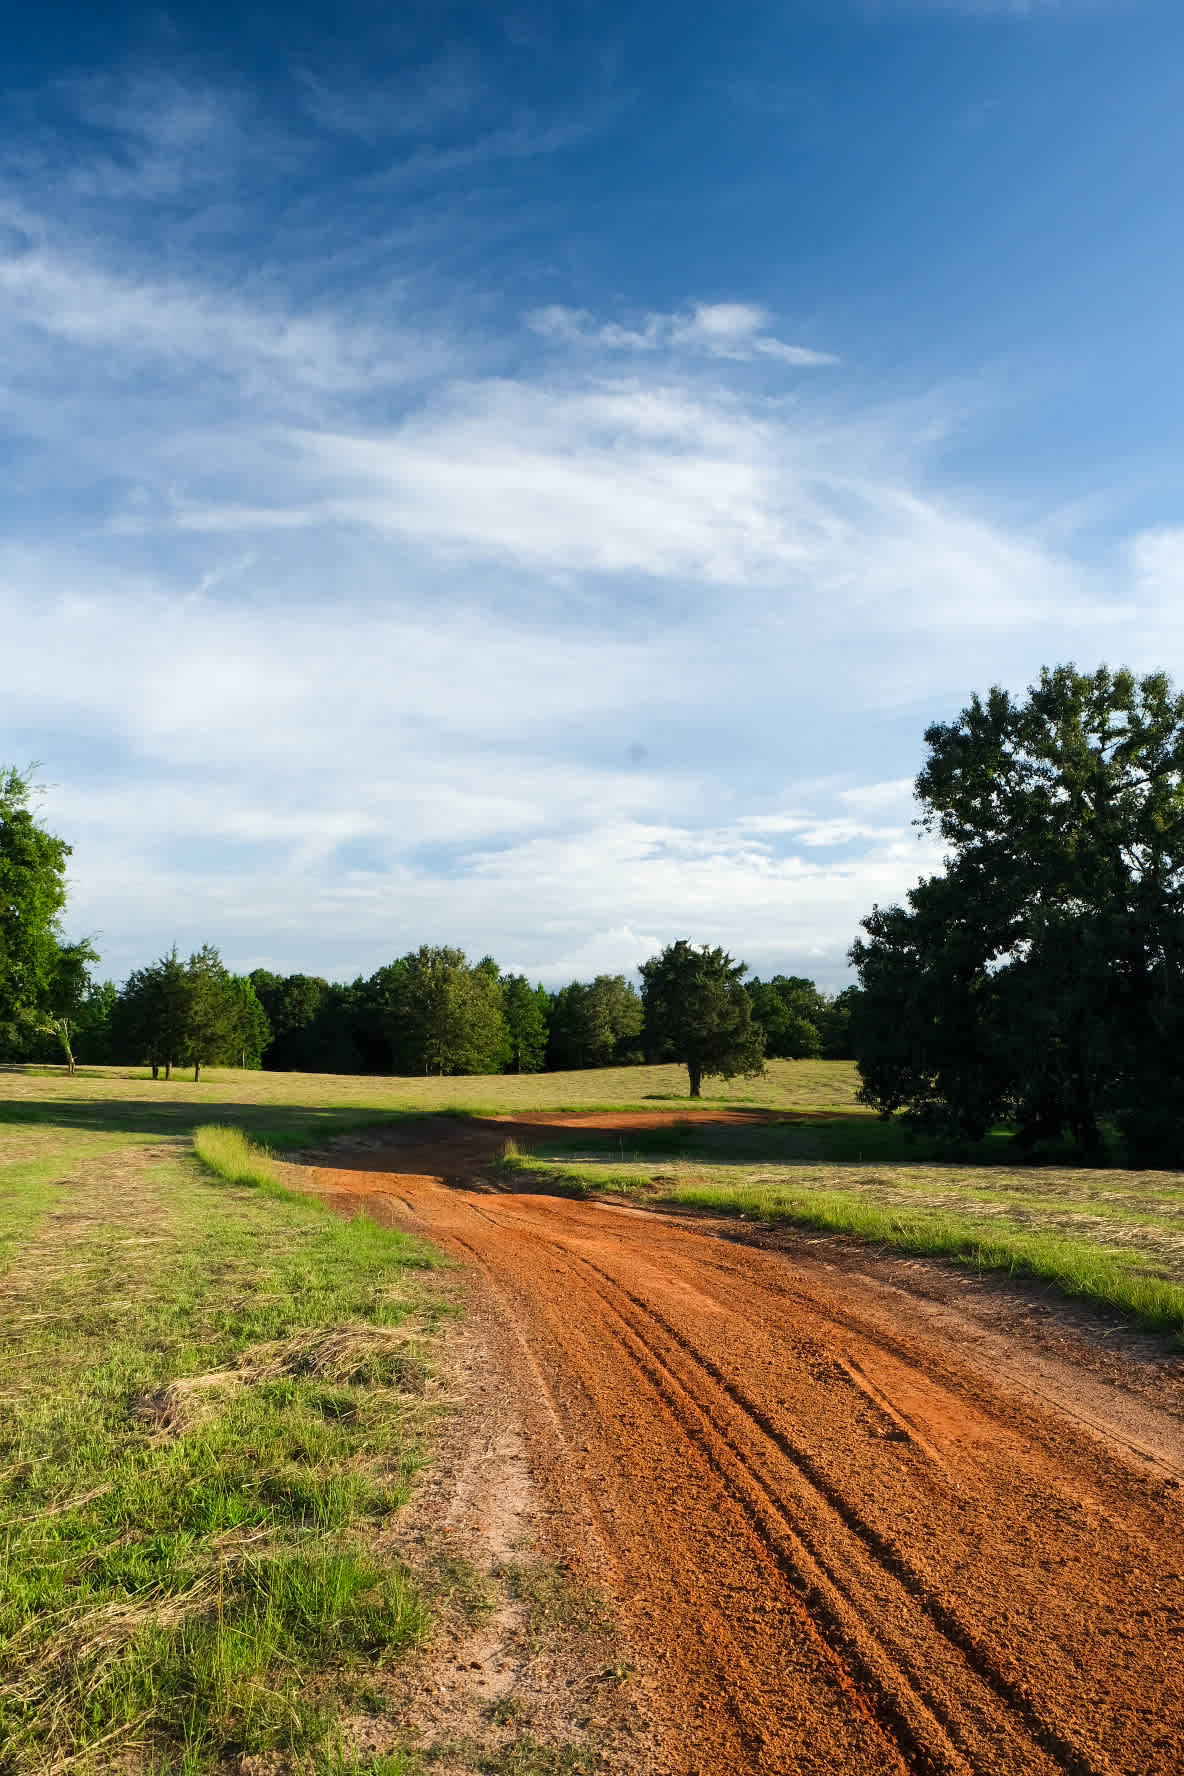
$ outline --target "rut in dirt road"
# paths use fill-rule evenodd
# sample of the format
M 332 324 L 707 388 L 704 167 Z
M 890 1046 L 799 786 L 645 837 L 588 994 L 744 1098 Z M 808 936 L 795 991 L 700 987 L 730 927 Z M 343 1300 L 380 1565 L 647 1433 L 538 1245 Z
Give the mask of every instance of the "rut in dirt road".
M 500 1354 L 534 1417 L 535 1464 L 577 1547 L 594 1563 L 655 1683 L 664 1771 L 960 1775 L 1175 1776 L 1184 1764 L 1184 1519 L 1177 1482 L 1184 1456 L 1174 1422 L 1150 1424 L 1146 1439 L 1159 1453 L 1140 1470 L 1129 1448 L 975 1364 L 973 1347 L 852 1273 L 726 1243 L 638 1210 L 483 1190 L 476 1176 L 477 1137 L 458 1135 L 454 1150 L 400 1146 L 357 1153 L 357 1170 L 316 1170 L 317 1191 L 426 1233 L 469 1263 L 500 1328 Z M 439 1174 L 471 1177 L 473 1188 L 442 1185 Z

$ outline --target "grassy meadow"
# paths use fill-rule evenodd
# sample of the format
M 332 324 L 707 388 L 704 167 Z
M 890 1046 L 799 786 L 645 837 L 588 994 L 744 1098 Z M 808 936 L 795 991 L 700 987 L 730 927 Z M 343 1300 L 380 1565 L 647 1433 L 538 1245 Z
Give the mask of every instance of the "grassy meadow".
M 365 1688 L 367 1672 L 417 1646 L 429 1622 L 429 1603 L 381 1534 L 424 1458 L 429 1415 L 423 1384 L 441 1304 L 429 1251 L 363 1220 L 345 1223 L 283 1190 L 237 1132 L 203 1138 L 204 1165 L 187 1142 L 45 1123 L 8 1125 L 0 1135 L 0 1769 L 12 1773 L 100 1769 L 212 1772 L 243 1756 L 277 1754 L 311 1772 L 369 1768 L 343 1757 L 334 1726 Z
M 687 1070 L 673 1064 L 527 1075 L 448 1078 L 396 1078 L 206 1069 L 196 1086 L 187 1072 L 153 1081 L 145 1068 L 81 1068 L 70 1078 L 62 1068 L 0 1068 L 0 1155 L 9 1128 L 39 1121 L 65 1127 L 165 1134 L 180 1132 L 201 1121 L 234 1120 L 254 1137 L 277 1145 L 300 1144 L 366 1123 L 413 1113 L 504 1114 L 527 1110 L 664 1109 L 687 1100 Z M 706 1082 L 702 1104 L 771 1109 L 842 1109 L 874 1127 L 877 1119 L 855 1103 L 858 1078 L 853 1063 L 771 1061 L 764 1078 Z

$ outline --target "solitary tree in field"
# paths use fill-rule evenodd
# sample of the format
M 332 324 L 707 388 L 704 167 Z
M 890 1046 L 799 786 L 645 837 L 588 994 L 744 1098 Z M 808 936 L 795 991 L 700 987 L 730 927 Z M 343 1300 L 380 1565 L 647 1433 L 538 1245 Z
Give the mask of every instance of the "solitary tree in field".
M 763 1067 L 764 1035 L 752 1021 L 750 1001 L 742 983 L 748 965 L 735 962 L 725 950 L 677 940 L 640 967 L 647 1047 L 654 1058 L 671 1058 L 687 1065 L 692 1099 L 700 1097 L 703 1076 L 731 1077 L 759 1075 Z
M 1179 1162 L 1184 1136 L 1184 703 L 1163 673 L 1140 677 L 1103 668 L 1086 675 L 1068 665 L 1045 671 L 1023 701 L 996 687 L 949 725 L 933 725 L 925 735 L 930 755 L 916 782 L 925 825 L 948 847 L 944 871 L 917 883 L 904 905 L 872 910 L 851 953 L 863 987 L 855 1024 L 864 1100 L 886 1114 L 901 1110 L 911 1121 L 976 1137 L 998 1119 L 1010 1120 L 1026 1142 L 1069 1135 L 1086 1151 L 1096 1150 L 1104 1121 L 1117 1120 L 1135 1157 Z

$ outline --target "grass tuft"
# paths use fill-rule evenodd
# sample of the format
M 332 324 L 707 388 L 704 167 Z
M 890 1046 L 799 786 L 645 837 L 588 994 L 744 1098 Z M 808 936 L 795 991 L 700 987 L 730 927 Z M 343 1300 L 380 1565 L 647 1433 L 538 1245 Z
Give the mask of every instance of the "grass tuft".
M 279 1189 L 281 1183 L 274 1163 L 268 1151 L 252 1142 L 240 1128 L 224 1124 L 208 1124 L 197 1127 L 193 1133 L 193 1146 L 199 1159 L 207 1169 L 228 1183 L 240 1186 Z

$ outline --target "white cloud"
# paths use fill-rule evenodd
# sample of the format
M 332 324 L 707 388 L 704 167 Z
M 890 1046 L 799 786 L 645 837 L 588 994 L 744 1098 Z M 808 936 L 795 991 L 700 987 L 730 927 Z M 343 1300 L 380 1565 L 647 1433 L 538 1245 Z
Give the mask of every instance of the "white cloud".
M 165 282 L 152 275 L 135 278 L 110 271 L 84 252 L 61 251 L 44 244 L 0 258 L 0 312 L 11 334 L 40 336 L 83 353 L 115 352 L 126 370 L 137 364 L 155 364 L 175 373 L 184 367 L 240 384 L 246 394 L 280 396 L 294 404 L 311 395 L 359 395 L 379 385 L 410 383 L 447 370 L 457 359 L 429 331 L 386 325 L 379 331 L 365 317 L 293 312 L 266 290 L 232 292 L 195 285 L 185 277 Z
M 771 317 L 760 305 L 726 302 L 713 304 L 696 303 L 689 311 L 668 314 L 648 313 L 638 327 L 628 327 L 615 322 L 600 323 L 587 311 L 552 305 L 535 311 L 527 318 L 535 331 L 545 338 L 565 344 L 633 352 L 680 350 L 695 355 L 742 361 L 764 356 L 801 369 L 834 366 L 842 361 L 835 354 L 781 341 L 767 331 Z
M 1164 528 L 1142 532 L 1134 538 L 1131 547 L 1131 564 L 1138 591 L 1146 601 L 1163 607 L 1167 613 L 1174 608 L 1184 613 L 1184 528 Z
M 176 939 L 185 948 L 213 934 L 233 961 L 356 973 L 426 937 L 458 940 L 550 981 L 634 966 L 669 936 L 692 933 L 766 962 L 813 954 L 837 979 L 852 923 L 879 887 L 898 893 L 921 861 L 905 830 L 813 816 L 751 813 L 705 828 L 701 810 L 719 797 L 712 770 L 702 764 L 629 769 L 619 742 L 616 763 L 585 761 L 554 746 L 556 731 L 635 733 L 690 696 L 710 710 L 721 693 L 692 641 L 662 652 L 605 635 L 572 638 L 504 626 L 473 609 L 457 620 L 419 620 L 370 607 L 306 607 L 277 622 L 277 607 L 223 606 L 211 593 L 164 597 L 145 584 L 109 578 L 83 592 L 49 584 L 63 574 L 61 555 L 9 552 L 0 561 L 0 618 L 10 636 L 8 729 L 51 739 L 49 817 L 75 845 L 71 926 L 98 932 L 110 968 L 119 972 Z M 79 779 L 63 781 L 53 760 L 70 734 L 89 736 Z M 821 845 L 846 854 L 816 861 Z M 36 631 L 19 619 L 36 607 Z
M 164 466 L 168 482 L 145 497 L 161 466 L 146 466 L 135 502 L 111 515 L 117 528 L 132 534 L 169 529 L 229 536 L 292 529 L 361 530 L 430 554 L 436 567 L 479 560 L 543 577 L 644 575 L 698 607 L 719 586 L 775 622 L 779 610 L 823 636 L 857 618 L 870 632 L 1035 631 L 1068 619 L 1097 621 L 1100 609 L 1086 579 L 1037 538 L 1002 526 L 961 501 L 923 490 L 929 439 L 895 431 L 895 462 L 887 461 L 884 428 L 900 421 L 868 410 L 841 425 L 744 399 L 712 386 L 635 375 L 626 381 L 486 378 L 440 385 L 413 411 L 378 431 L 240 428 L 173 437 Z M 224 492 L 232 476 L 238 498 Z

